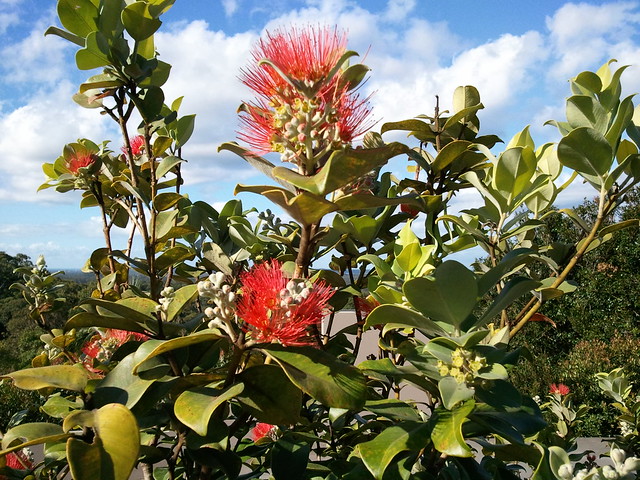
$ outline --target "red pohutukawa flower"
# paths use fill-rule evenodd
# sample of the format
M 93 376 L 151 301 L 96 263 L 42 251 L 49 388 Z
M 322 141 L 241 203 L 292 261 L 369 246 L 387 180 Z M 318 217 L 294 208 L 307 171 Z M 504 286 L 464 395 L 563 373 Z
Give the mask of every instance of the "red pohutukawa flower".
M 109 361 L 116 349 L 128 341 L 137 340 L 145 340 L 149 338 L 146 335 L 130 331 L 114 329 L 108 329 L 103 332 L 99 332 L 95 335 L 83 346 L 81 350 L 85 356 L 83 363 L 87 369 L 95 373 L 101 373 L 101 370 L 94 368 L 94 362 L 105 363 Z
M 342 81 L 342 64 L 346 59 L 346 35 L 335 28 L 308 27 L 304 29 L 292 28 L 286 31 L 276 31 L 259 42 L 253 51 L 253 64 L 241 73 L 241 80 L 257 94 L 256 101 L 243 105 L 240 119 L 242 126 L 239 138 L 250 145 L 256 155 L 274 151 L 282 154 L 283 161 L 289 161 L 299 164 L 313 165 L 313 157 L 319 157 L 331 150 L 350 143 L 353 139 L 367 131 L 373 125 L 369 120 L 371 110 L 366 99 L 361 99 L 347 82 Z
M 145 144 L 145 139 L 143 135 L 138 135 L 129 139 L 129 143 L 131 148 L 131 152 L 133 156 L 137 156 L 142 154 L 144 150 Z M 127 155 L 127 149 L 124 145 L 121 150 L 124 155 Z
M 95 155 L 89 152 L 76 152 L 72 157 L 68 159 L 67 163 L 67 167 L 73 175 L 78 175 L 80 168 L 85 168 L 91 166 L 95 161 Z
M 550 385 L 549 392 L 552 394 L 566 395 L 570 393 L 570 389 L 567 385 L 560 383 L 557 384 L 553 383 Z
M 28 455 L 23 452 L 27 451 L 26 449 L 22 451 L 17 451 L 7 454 L 5 458 L 7 467 L 17 470 L 25 470 L 29 469 L 33 467 L 33 461 Z M 5 480 L 8 478 L 4 475 L 0 475 L 0 480 Z
M 271 437 L 276 426 L 266 423 L 257 423 L 255 427 L 251 430 L 250 435 L 253 441 L 256 442 L 266 437 Z
M 278 261 L 274 260 L 256 266 L 241 276 L 242 294 L 238 303 L 237 316 L 246 323 L 253 340 L 260 343 L 279 343 L 286 346 L 315 345 L 316 340 L 311 330 L 313 326 L 317 327 L 328 312 L 328 301 L 335 291 L 323 283 L 314 283 L 301 279 L 288 279 L 284 274 Z

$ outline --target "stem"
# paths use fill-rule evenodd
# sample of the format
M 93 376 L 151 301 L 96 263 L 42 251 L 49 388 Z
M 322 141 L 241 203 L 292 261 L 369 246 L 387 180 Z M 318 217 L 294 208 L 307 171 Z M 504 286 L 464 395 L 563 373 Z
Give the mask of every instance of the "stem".
M 294 274 L 294 278 L 307 278 L 309 274 L 309 268 L 313 251 L 315 246 L 315 242 L 313 239 L 319 227 L 319 221 L 315 223 L 302 226 L 300 243 L 297 257 L 295 261 L 296 265 Z
M 582 242 L 582 245 L 568 263 L 553 283 L 550 288 L 558 288 L 564 281 L 570 272 L 585 254 L 591 244 L 595 239 L 600 228 L 611 207 L 615 204 L 615 198 L 611 197 L 605 202 L 606 192 L 601 191 L 598 212 L 595 222 L 588 235 Z M 537 299 L 525 313 L 524 309 L 520 314 L 521 318 L 510 332 L 510 338 L 520 331 L 539 309 L 542 305 L 542 301 Z

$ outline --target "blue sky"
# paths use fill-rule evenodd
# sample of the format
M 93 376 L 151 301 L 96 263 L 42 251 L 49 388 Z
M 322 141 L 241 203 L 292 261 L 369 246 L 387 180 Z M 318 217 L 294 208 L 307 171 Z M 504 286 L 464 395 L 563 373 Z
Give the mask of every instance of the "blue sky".
M 372 93 L 373 114 L 380 123 L 404 119 L 432 111 L 436 93 L 445 109 L 456 86 L 470 84 L 479 88 L 485 108 L 480 114 L 483 133 L 496 133 L 506 141 L 529 123 L 537 145 L 557 138 L 553 127 L 542 127 L 546 119 L 563 119 L 564 100 L 568 93 L 567 79 L 586 69 L 595 69 L 612 57 L 632 66 L 622 79 L 628 92 L 640 91 L 640 3 L 635 1 L 574 3 L 555 1 L 459 0 L 453 3 L 439 0 L 271 0 L 181 0 L 163 17 L 164 25 L 155 42 L 163 60 L 173 65 L 172 76 L 164 91 L 168 99 L 185 96 L 180 114 L 197 113 L 196 131 L 186 148 L 186 190 L 193 200 L 204 200 L 218 206 L 231 197 L 235 183 L 263 183 L 243 161 L 230 154 L 217 154 L 218 144 L 234 139 L 237 126 L 235 111 L 241 101 L 250 99 L 250 93 L 237 81 L 237 71 L 247 63 L 251 46 L 263 31 L 292 24 L 336 24 L 349 32 L 350 48 L 366 55 L 365 63 L 372 68 L 364 93 Z M 42 36 L 47 27 L 56 23 L 55 0 L 0 0 L 0 223 L 0 249 L 9 253 L 44 254 L 50 266 L 57 268 L 80 268 L 92 251 L 102 245 L 97 210 L 79 210 L 77 195 L 35 190 L 44 179 L 40 164 L 53 161 L 60 153 L 63 145 L 83 136 L 98 141 L 120 138 L 107 118 L 75 106 L 69 97 L 92 72 L 77 72 L 73 62 L 74 47 L 58 38 Z M 566 206 L 577 204 L 589 192 L 578 185 L 559 201 Z M 268 207 L 249 194 L 240 197 L 246 206 Z M 464 194 L 457 202 L 460 209 L 477 201 Z

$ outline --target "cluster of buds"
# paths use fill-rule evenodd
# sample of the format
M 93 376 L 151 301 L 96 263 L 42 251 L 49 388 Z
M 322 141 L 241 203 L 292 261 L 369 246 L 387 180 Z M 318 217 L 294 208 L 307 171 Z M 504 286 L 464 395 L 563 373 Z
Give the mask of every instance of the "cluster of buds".
M 276 106 L 275 99 L 271 101 L 271 105 L 274 109 L 273 125 L 275 134 L 271 137 L 271 146 L 273 151 L 281 154 L 282 161 L 295 163 L 309 151 L 329 150 L 340 146 L 341 142 L 339 125 L 336 121 L 337 110 L 330 104 L 322 104 L 314 99 L 304 98 L 295 98 L 292 103 L 282 103 Z
M 473 382 L 479 370 L 487 366 L 486 359 L 470 351 L 460 348 L 456 348 L 451 355 L 451 364 L 439 360 L 437 364 L 438 371 L 441 376 L 452 376 L 460 384 Z
M 640 459 L 636 457 L 627 457 L 625 451 L 619 448 L 611 447 L 610 455 L 613 465 L 606 465 L 602 467 L 593 467 L 589 469 L 582 468 L 574 472 L 574 466 L 569 463 L 564 463 L 558 468 L 557 477 L 563 480 L 631 480 L 637 478 L 637 473 L 640 468 Z
M 213 307 L 209 306 L 204 311 L 205 315 L 209 321 L 208 328 L 218 328 L 224 330 L 233 341 L 236 337 L 233 323 L 235 319 L 236 305 L 236 295 L 232 290 L 232 286 L 224 282 L 226 276 L 221 272 L 217 272 L 212 274 L 206 279 L 197 283 L 198 292 L 201 297 L 208 298 Z
M 286 287 L 280 291 L 280 306 L 287 309 L 286 317 L 291 317 L 291 309 L 304 301 L 310 294 L 313 288 L 313 284 L 309 281 L 304 279 L 292 279 L 287 282 Z
M 175 292 L 174 288 L 169 286 L 164 288 L 161 293 L 161 296 L 159 300 L 159 304 L 156 308 L 156 311 L 163 312 L 161 313 L 166 314 L 170 304 L 173 300 L 175 296 Z

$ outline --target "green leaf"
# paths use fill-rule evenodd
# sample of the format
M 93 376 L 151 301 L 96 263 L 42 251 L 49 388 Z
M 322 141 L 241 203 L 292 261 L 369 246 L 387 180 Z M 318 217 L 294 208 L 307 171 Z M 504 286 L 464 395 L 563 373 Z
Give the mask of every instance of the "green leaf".
M 398 454 L 405 451 L 419 451 L 426 446 L 429 440 L 430 430 L 429 424 L 418 422 L 402 422 L 397 425 L 386 428 L 372 440 L 357 445 L 354 454 L 361 458 L 363 462 L 376 480 L 382 480 L 385 471 Z
M 194 130 L 195 122 L 195 115 L 187 115 L 178 119 L 176 129 L 177 134 L 175 142 L 176 142 L 176 148 L 180 148 L 184 146 L 190 138 Z
M 585 127 L 589 127 L 604 135 L 606 131 L 609 121 L 609 114 L 598 101 L 591 96 L 585 95 L 574 95 L 567 99 L 566 113 L 568 122 L 572 128 Z
M 122 13 L 122 21 L 127 31 L 135 41 L 140 41 L 146 39 L 156 32 L 162 23 L 159 19 L 154 17 L 150 11 L 150 6 L 145 2 L 135 2 L 126 6 Z
M 610 144 L 604 136 L 598 132 L 588 127 L 581 127 L 572 131 L 559 142 L 558 149 L 558 158 L 563 165 L 576 171 L 582 176 L 593 184 L 600 186 L 604 181 L 604 177 L 613 163 L 613 151 Z
M 273 173 L 273 169 L 276 167 L 270 162 L 263 158 L 253 154 L 236 143 L 234 142 L 228 142 L 221 144 L 218 148 L 218 152 L 225 150 L 227 150 L 234 153 L 242 158 L 253 167 L 260 172 L 277 182 L 287 190 L 294 193 L 296 192 L 296 188 L 291 184 L 277 177 Z
M 514 147 L 506 150 L 498 159 L 495 169 L 493 179 L 493 186 L 507 198 L 509 202 L 516 197 L 526 189 L 536 169 L 537 161 L 534 153 L 532 149 L 528 147 Z
M 176 205 L 180 200 L 184 198 L 181 194 L 173 192 L 164 192 L 166 193 L 161 193 L 156 196 L 153 202 L 153 206 L 157 212 L 164 211 L 169 209 Z
M 38 390 L 44 388 L 60 388 L 73 391 L 83 392 L 89 379 L 87 371 L 80 365 L 53 365 L 44 367 L 28 368 L 6 374 L 2 376 L 13 380 L 16 387 L 27 390 Z
M 288 424 L 294 424 L 298 422 L 302 400 L 302 392 L 289 379 L 282 369 L 275 365 L 256 365 L 245 370 L 237 376 L 238 381 L 245 385 L 244 391 L 237 396 L 237 400 L 254 416 L 261 422 L 277 425 Z
M 148 331 L 143 324 L 137 322 L 129 318 L 99 315 L 89 312 L 82 312 L 75 315 L 68 320 L 64 327 L 65 331 L 68 331 L 75 328 L 97 327 L 102 328 L 112 328 L 140 333 L 148 333 Z
M 72 475 L 75 480 L 94 480 L 98 478 L 102 480 L 127 480 L 137 462 L 140 445 L 140 437 L 137 422 L 132 413 L 124 406 L 120 404 L 109 404 L 93 412 L 92 425 L 96 433 L 96 437 L 91 445 L 75 438 L 70 438 L 67 443 L 67 456 Z
M 296 195 L 282 188 L 271 186 L 251 186 L 237 185 L 235 189 L 234 194 L 245 192 L 257 193 L 267 198 L 271 201 L 285 210 L 297 221 L 304 225 L 309 225 L 318 221 L 327 214 L 338 209 L 338 205 L 328 201 L 320 196 L 305 192 Z
M 554 474 L 558 480 L 563 480 L 558 474 L 559 470 L 562 465 L 572 465 L 570 458 L 566 451 L 560 447 L 556 446 L 552 446 L 548 448 L 549 454 L 549 463 L 551 470 Z
M 124 404 L 129 408 L 133 408 L 142 398 L 147 391 L 153 384 L 156 380 L 145 380 L 132 373 L 134 366 L 140 363 L 137 358 L 142 357 L 148 353 L 147 351 L 156 345 L 156 341 L 150 340 L 141 345 L 137 352 L 129 354 L 116 365 L 99 384 L 94 393 L 94 401 L 97 406 L 103 406 L 115 402 Z
M 116 77 L 110 74 L 106 74 L 102 74 L 96 75 L 89 78 L 86 82 L 81 84 L 79 88 L 79 93 L 84 93 L 88 91 L 88 90 L 116 88 L 124 85 L 122 81 Z
M 472 145 L 471 142 L 460 140 L 454 140 L 443 147 L 437 155 L 431 165 L 434 174 L 438 174 L 463 154 L 468 151 L 469 147 Z
M 97 21 L 98 15 L 98 9 L 94 3 L 90 0 L 58 0 L 57 9 L 58 16 L 63 27 L 73 34 L 83 38 L 87 37 L 91 33 L 98 29 Z
M 523 295 L 530 292 L 539 286 L 541 282 L 524 277 L 517 277 L 508 281 L 501 292 L 497 296 L 491 306 L 478 320 L 475 324 L 476 327 L 484 325 L 489 322 L 503 310 L 512 304 L 516 300 Z
M 284 438 L 278 441 L 273 447 L 271 453 L 271 463 L 274 480 L 288 480 L 300 478 L 304 478 L 310 457 L 310 446 L 307 444 L 291 443 Z
M 454 261 L 445 261 L 435 271 L 433 277 L 415 278 L 404 283 L 403 291 L 409 302 L 420 312 L 434 320 L 459 328 L 462 323 L 471 313 L 477 302 L 478 288 L 475 275 L 461 263 Z
M 138 363 L 133 366 L 133 373 L 135 374 L 143 363 L 159 355 L 178 349 L 205 342 L 212 342 L 220 338 L 219 334 L 211 330 L 204 330 L 199 332 L 182 337 L 175 338 L 170 340 L 162 341 L 151 351 L 145 356 L 141 358 L 137 358 Z
M 292 382 L 302 390 L 326 406 L 338 408 L 359 409 L 364 405 L 366 394 L 366 384 L 364 375 L 355 367 L 340 361 L 326 352 L 310 347 L 286 347 L 270 343 L 267 347 L 263 345 L 262 350 L 279 364 Z
M 165 176 L 170 170 L 183 161 L 183 160 L 177 157 L 173 156 L 168 156 L 163 158 L 159 164 L 156 170 L 156 174 L 157 178 L 161 178 Z
M 238 383 L 222 389 L 216 388 L 219 383 L 214 383 L 207 386 L 193 389 L 185 391 L 176 399 L 174 407 L 174 412 L 179 421 L 193 430 L 200 436 L 206 436 L 210 419 L 215 410 L 224 403 L 242 393 L 245 384 Z
M 455 407 L 458 403 L 466 401 L 474 396 L 475 391 L 467 386 L 466 383 L 458 383 L 454 377 L 450 376 L 444 376 L 438 383 L 438 388 L 441 395 L 444 408 L 450 410 Z
M 85 42 L 84 38 L 74 34 L 66 31 L 54 26 L 49 26 L 43 35 L 55 35 L 67 40 L 75 44 L 80 47 L 85 47 Z
M 453 410 L 448 410 L 437 408 L 435 414 L 435 425 L 431 434 L 431 438 L 435 447 L 438 451 L 451 456 L 460 457 L 472 457 L 473 453 L 470 447 L 466 444 L 462 431 L 462 425 L 466 420 L 468 415 L 473 411 L 475 404 L 474 400 L 469 400 Z
M 171 247 L 160 255 L 156 260 L 156 270 L 161 274 L 167 269 L 180 263 L 186 260 L 191 260 L 196 256 L 192 249 L 181 245 L 176 245 L 175 247 Z
M 171 322 L 182 312 L 187 305 L 197 297 L 197 284 L 192 285 L 187 285 L 177 290 L 167 310 L 167 321 Z
M 0 453 L 1 456 L 12 451 L 18 450 L 28 446 L 40 444 L 48 442 L 53 442 L 68 437 L 60 425 L 43 422 L 29 423 L 21 424 L 10 429 L 6 432 L 2 438 Z
M 77 67 L 81 70 L 89 70 L 106 66 L 110 64 L 110 60 L 107 56 L 108 48 L 107 40 L 101 32 L 96 31 L 89 33 L 86 39 L 86 47 L 77 51 L 75 57 Z
M 377 325 L 391 325 L 396 328 L 415 328 L 423 332 L 428 335 L 443 335 L 449 333 L 443 326 L 439 325 L 423 315 L 407 307 L 393 304 L 387 304 L 376 307 L 367 317 L 363 328 L 367 329 Z
M 408 152 L 408 147 L 397 142 L 393 142 L 382 147 L 371 149 L 346 149 L 333 152 L 329 159 L 319 172 L 309 176 L 300 174 L 286 167 L 274 167 L 273 175 L 301 189 L 320 196 L 326 195 L 348 184 L 375 169 L 387 163 L 390 158 Z

